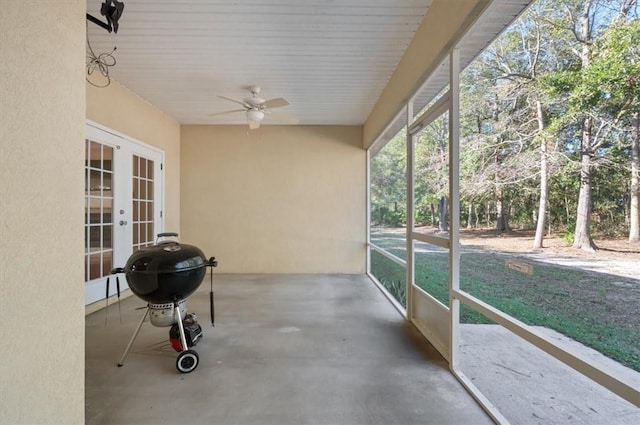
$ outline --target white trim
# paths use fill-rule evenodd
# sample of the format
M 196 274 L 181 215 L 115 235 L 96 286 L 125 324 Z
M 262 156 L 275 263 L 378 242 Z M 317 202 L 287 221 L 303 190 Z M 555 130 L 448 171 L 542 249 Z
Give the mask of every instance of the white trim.
M 438 340 L 433 332 L 424 324 L 419 320 L 415 318 L 411 318 L 411 322 L 418 330 L 427 340 L 443 357 L 448 363 L 449 359 L 449 356 L 447 351 L 447 347 Z
M 154 146 L 134 138 L 105 126 L 87 119 L 85 124 L 100 130 L 122 139 L 128 142 L 131 142 L 143 146 L 144 148 L 152 150 L 162 155 L 162 159 L 164 162 L 164 151 Z
M 390 260 L 403 267 L 406 267 L 407 264 L 405 260 L 403 260 L 395 255 L 376 245 L 372 243 L 369 244 L 370 249 L 372 249 L 379 253 Z
M 449 312 L 449 307 L 444 304 L 439 300 L 432 295 L 431 294 L 420 287 L 418 285 L 414 284 L 412 287 L 413 290 L 418 291 L 424 296 L 429 298 L 430 300 L 431 301 L 435 303 L 440 307 L 446 312 Z
M 509 425 L 510 423 L 501 413 L 497 407 L 482 393 L 464 373 L 457 369 L 451 367 L 451 370 L 454 375 L 491 418 L 496 423 L 502 425 Z
M 371 245 L 371 149 L 367 149 L 366 154 L 366 224 L 366 233 L 365 237 L 366 243 L 366 258 L 365 271 L 368 276 L 371 272 L 371 258 L 369 246 Z
M 447 249 L 450 249 L 450 239 L 416 232 L 411 233 L 411 238 L 415 240 L 437 246 Z
M 459 238 L 460 224 L 460 195 L 459 172 L 460 168 L 459 139 L 459 121 L 460 117 L 459 104 L 459 52 L 457 48 L 452 50 L 450 57 L 450 62 L 449 119 L 449 197 L 450 224 L 449 235 L 450 240 L 449 263 L 449 297 L 450 319 L 449 351 L 450 355 L 450 368 L 457 368 L 458 364 L 460 306 L 458 300 L 453 296 L 453 292 L 459 290 L 460 268 L 460 242 Z
M 405 238 L 406 248 L 406 293 L 407 315 L 409 318 L 413 318 L 413 312 L 414 308 L 412 287 L 415 280 L 415 248 L 413 240 L 411 237 L 414 231 L 415 213 L 415 174 L 414 170 L 415 158 L 415 140 L 407 125 L 406 132 L 406 229 L 406 234 Z M 410 101 L 406 106 L 407 122 L 409 122 L 413 114 L 413 105 Z
M 441 98 L 437 101 L 415 120 L 408 128 L 410 134 L 414 135 L 422 129 L 427 126 L 450 109 L 451 91 L 450 89 L 443 94 Z

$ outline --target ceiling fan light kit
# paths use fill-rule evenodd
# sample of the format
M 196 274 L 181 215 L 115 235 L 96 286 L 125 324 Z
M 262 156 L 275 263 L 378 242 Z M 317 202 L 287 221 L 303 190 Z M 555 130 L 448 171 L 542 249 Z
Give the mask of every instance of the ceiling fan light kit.
M 251 92 L 252 96 L 239 100 L 223 96 L 217 96 L 223 99 L 242 105 L 244 109 L 234 110 L 211 114 L 212 116 L 240 112 L 246 112 L 246 114 L 250 129 L 258 129 L 266 114 L 278 120 L 291 124 L 298 124 L 298 119 L 290 115 L 280 112 L 273 113 L 270 109 L 289 105 L 289 102 L 283 98 L 278 98 L 267 100 L 257 97 L 262 88 L 255 86 L 251 86 L 247 88 Z
M 249 109 L 247 112 L 247 117 L 249 121 L 255 121 L 259 122 L 263 120 L 265 113 L 258 109 Z

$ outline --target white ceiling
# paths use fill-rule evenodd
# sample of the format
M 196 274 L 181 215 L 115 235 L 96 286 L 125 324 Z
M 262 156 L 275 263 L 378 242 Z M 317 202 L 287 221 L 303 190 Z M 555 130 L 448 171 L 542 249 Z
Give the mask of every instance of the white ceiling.
M 239 105 L 216 97 L 220 95 L 240 99 L 248 96 L 247 86 L 258 85 L 262 87 L 261 97 L 265 99 L 285 97 L 291 104 L 278 110 L 298 117 L 301 124 L 362 125 L 365 121 L 428 9 L 430 0 L 124 0 L 125 6 L 117 34 L 111 33 L 92 23 L 88 23 L 88 38 L 95 54 L 108 53 L 115 47 L 116 65 L 108 69 L 111 77 L 183 124 L 245 124 L 247 119 L 243 113 L 219 116 L 209 115 L 227 110 L 238 109 Z M 87 0 L 87 13 L 105 22 L 99 11 L 102 0 Z M 493 23 L 486 36 L 492 38 L 503 25 L 502 21 Z M 518 12 L 529 0 L 501 0 L 501 3 L 517 4 Z M 279 124 L 271 117 L 266 117 L 263 124 Z

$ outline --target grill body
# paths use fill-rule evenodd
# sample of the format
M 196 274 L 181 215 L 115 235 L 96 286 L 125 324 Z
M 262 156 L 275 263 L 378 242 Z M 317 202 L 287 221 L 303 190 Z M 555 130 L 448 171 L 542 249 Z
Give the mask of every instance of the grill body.
M 162 304 L 186 298 L 192 294 L 200 285 L 206 273 L 207 260 L 201 250 L 194 246 L 172 241 L 164 241 L 158 244 L 141 249 L 130 256 L 124 268 L 124 272 L 129 286 L 133 293 L 142 299 L 152 304 Z

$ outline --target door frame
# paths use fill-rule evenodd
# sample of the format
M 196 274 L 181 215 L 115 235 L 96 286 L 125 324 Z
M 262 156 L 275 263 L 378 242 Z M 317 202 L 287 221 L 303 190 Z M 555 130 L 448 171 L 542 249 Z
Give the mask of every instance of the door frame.
M 164 231 L 165 190 L 164 167 L 165 153 L 160 149 L 105 126 L 90 120 L 85 120 L 85 139 L 93 139 L 88 134 L 94 131 L 104 133 L 104 137 L 94 141 L 114 147 L 114 163 L 117 168 L 115 160 L 116 151 L 122 151 L 118 154 L 129 160 L 135 155 L 146 157 L 150 155 L 156 162 L 154 176 L 154 202 L 157 206 L 154 210 L 154 226 L 156 234 Z M 124 192 L 131 194 L 118 200 L 127 205 L 124 214 L 120 214 L 116 209 L 116 197 L 114 201 L 112 217 L 113 233 L 113 247 L 114 251 L 113 262 L 113 267 L 123 267 L 126 261 L 132 252 L 132 225 L 130 224 L 124 227 L 119 225 L 120 219 L 128 223 L 132 223 L 132 168 L 126 168 L 124 172 L 126 175 L 114 168 L 114 176 L 113 185 L 123 187 Z M 84 282 L 85 292 L 85 306 L 104 300 L 106 293 L 106 275 L 102 277 Z M 114 296 L 117 291 L 115 281 L 110 284 L 108 296 Z M 120 291 L 128 289 L 127 280 L 120 276 Z M 116 252 L 116 240 L 119 245 Z M 119 237 L 115 234 L 120 231 Z

